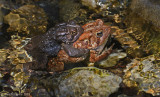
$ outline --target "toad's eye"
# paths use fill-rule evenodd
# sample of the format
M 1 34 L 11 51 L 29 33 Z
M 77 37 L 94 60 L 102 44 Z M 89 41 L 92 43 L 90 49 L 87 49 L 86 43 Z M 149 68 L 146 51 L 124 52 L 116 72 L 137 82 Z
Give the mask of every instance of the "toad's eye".
M 72 31 L 71 33 L 72 35 L 76 34 L 76 31 Z
M 97 33 L 97 37 L 102 37 L 103 36 L 103 32 L 101 31 Z

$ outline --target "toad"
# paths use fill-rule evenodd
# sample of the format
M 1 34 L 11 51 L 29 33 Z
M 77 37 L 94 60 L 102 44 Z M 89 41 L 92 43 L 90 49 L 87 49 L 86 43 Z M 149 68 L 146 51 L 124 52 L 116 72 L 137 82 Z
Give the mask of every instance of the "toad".
M 79 38 L 73 45 L 75 48 L 88 49 L 90 50 L 90 56 L 89 61 L 93 63 L 99 61 L 103 59 L 110 54 L 114 45 L 115 44 L 111 45 L 108 49 L 107 46 L 108 45 L 106 45 L 109 39 L 111 34 L 111 30 L 110 26 L 104 25 L 103 21 L 100 19 L 98 19 L 94 22 L 86 24 L 83 26 L 82 27 L 84 30 L 84 32 Z
M 48 58 L 52 58 L 57 56 L 58 53 L 62 46 L 61 47 L 62 42 L 64 44 L 70 44 L 76 41 L 83 32 L 83 31 L 82 27 L 76 24 L 75 21 L 70 21 L 66 23 L 61 23 L 56 25 L 55 27 L 50 29 L 44 34 L 37 36 L 33 37 L 29 43 L 25 46 L 25 48 L 29 54 L 33 57 L 33 60 L 31 68 L 34 69 L 46 69 L 46 64 L 48 60 Z
M 84 33 L 79 37 L 77 41 L 75 41 L 72 45 L 68 44 L 62 44 L 63 48 L 63 50 L 60 50 L 56 58 L 53 58 L 53 64 L 57 63 L 57 60 L 60 64 L 69 63 L 73 63 L 82 61 L 86 59 L 89 53 L 89 62 L 93 63 L 101 60 L 105 58 L 111 53 L 113 46 L 112 44 L 108 49 L 107 47 L 107 43 L 111 34 L 111 30 L 110 26 L 104 25 L 103 21 L 101 19 L 97 19 L 95 22 L 89 23 L 86 24 L 81 27 L 84 29 Z M 50 63 L 49 65 L 51 65 Z

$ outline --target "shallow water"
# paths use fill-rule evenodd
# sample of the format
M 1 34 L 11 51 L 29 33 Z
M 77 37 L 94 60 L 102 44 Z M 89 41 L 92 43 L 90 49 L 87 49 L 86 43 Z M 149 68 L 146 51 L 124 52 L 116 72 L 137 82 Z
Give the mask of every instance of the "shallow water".
M 159 19 L 158 21 L 159 13 L 159 1 L 153 0 L 87 0 L 23 0 L 0 0 L 0 72 L 0 95 L 3 97 L 27 97 L 31 96 L 36 97 L 41 97 L 45 96 L 50 97 L 65 97 L 80 96 L 84 97 L 88 96 L 95 97 L 93 96 L 112 97 L 158 97 L 160 94 L 159 89 L 160 85 L 159 76 L 160 69 L 159 64 L 160 57 L 159 52 L 160 48 Z M 64 65 L 52 65 L 53 57 L 48 56 L 47 64 L 43 64 L 45 54 L 36 54 L 41 52 L 37 48 L 33 56 L 23 48 L 30 40 L 39 35 L 43 36 L 51 28 L 60 23 L 67 22 L 73 20 L 79 25 L 82 26 L 88 23 L 95 22 L 96 19 L 102 19 L 105 25 L 111 27 L 111 36 L 105 46 L 110 47 L 113 43 L 114 46 L 111 54 L 102 61 L 94 63 L 94 68 L 88 69 L 88 66 L 93 64 L 89 64 L 89 54 L 86 59 L 81 62 L 73 63 L 66 63 Z M 41 57 L 41 64 L 34 62 L 38 57 Z M 110 87 L 106 86 L 111 83 Z M 37 41 L 36 44 L 41 43 Z M 111 91 L 104 91 L 109 90 Z

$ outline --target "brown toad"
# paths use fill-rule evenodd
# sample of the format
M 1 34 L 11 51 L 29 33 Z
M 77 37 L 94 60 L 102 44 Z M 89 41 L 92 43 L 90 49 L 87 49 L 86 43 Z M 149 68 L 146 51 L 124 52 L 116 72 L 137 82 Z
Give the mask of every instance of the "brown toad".
M 61 44 L 63 43 L 66 44 L 70 44 L 76 41 L 83 32 L 83 29 L 73 21 L 71 21 L 67 23 L 62 23 L 58 24 L 54 27 L 50 29 L 47 33 L 37 36 L 33 37 L 29 43 L 25 46 L 25 48 L 29 54 L 33 57 L 33 61 L 34 65 L 32 65 L 32 68 L 35 69 L 44 69 L 46 68 L 46 64 L 48 60 L 48 58 L 52 58 L 56 56 L 61 48 Z

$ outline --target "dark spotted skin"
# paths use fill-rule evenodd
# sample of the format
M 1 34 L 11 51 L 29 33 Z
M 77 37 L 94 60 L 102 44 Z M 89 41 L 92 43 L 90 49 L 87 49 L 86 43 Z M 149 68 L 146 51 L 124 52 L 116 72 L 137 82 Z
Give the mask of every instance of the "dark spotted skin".
M 75 42 L 83 32 L 83 28 L 82 30 L 81 26 L 78 25 L 74 22 L 76 21 L 71 21 L 67 23 L 62 23 L 57 25 L 53 28 L 52 28 L 47 32 L 48 36 L 52 35 L 55 40 L 61 43 L 69 44 Z
M 76 41 L 83 32 L 83 29 L 73 21 L 71 21 L 67 23 L 62 23 L 58 24 L 54 27 L 50 29 L 44 34 L 33 37 L 29 43 L 24 47 L 27 51 L 33 58 L 33 60 L 32 64 L 31 69 L 46 69 L 46 64 L 48 60 L 48 58 L 56 57 L 60 49 L 62 49 L 61 44 L 71 44 Z

